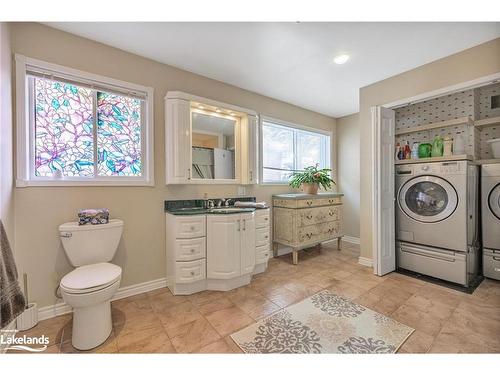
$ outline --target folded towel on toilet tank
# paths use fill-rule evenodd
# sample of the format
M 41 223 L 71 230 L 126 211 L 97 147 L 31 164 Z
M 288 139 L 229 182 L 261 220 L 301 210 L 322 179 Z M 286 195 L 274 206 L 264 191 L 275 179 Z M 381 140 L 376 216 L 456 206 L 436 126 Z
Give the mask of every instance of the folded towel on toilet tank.
M 79 225 L 84 225 L 89 223 L 93 225 L 104 224 L 109 223 L 109 210 L 106 208 L 99 208 L 97 209 L 85 209 L 79 210 L 78 215 L 79 221 Z

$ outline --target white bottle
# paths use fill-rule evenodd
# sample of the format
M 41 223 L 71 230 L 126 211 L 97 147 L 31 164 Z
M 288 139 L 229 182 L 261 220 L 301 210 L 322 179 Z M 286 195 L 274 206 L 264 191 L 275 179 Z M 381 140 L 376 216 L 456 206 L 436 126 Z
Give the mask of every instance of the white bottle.
M 457 133 L 454 139 L 453 140 L 453 153 L 454 155 L 458 155 L 465 154 L 465 142 L 461 132 L 457 132 Z

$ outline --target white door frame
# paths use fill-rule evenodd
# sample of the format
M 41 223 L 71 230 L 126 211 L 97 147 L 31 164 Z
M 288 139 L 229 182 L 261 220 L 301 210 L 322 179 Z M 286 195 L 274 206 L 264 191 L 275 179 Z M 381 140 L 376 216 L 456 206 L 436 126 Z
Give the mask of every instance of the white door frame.
M 410 97 L 379 105 L 382 107 L 392 109 L 420 101 L 432 99 L 440 96 L 454 93 L 459 91 L 471 89 L 500 81 L 500 72 L 468 81 L 434 90 Z M 378 210 L 377 203 L 378 199 L 376 186 L 381 170 L 375 161 L 376 159 L 376 153 L 379 147 L 380 131 L 380 127 L 372 127 L 372 164 L 373 172 L 371 181 L 372 197 L 372 250 L 373 268 L 374 274 L 378 274 L 378 264 L 377 260 L 381 250 L 378 245 L 380 243 L 378 230 L 379 226 L 378 220 L 378 216 L 375 211 Z M 395 183 L 393 175 L 392 183 Z M 374 120 L 372 117 L 372 125 Z

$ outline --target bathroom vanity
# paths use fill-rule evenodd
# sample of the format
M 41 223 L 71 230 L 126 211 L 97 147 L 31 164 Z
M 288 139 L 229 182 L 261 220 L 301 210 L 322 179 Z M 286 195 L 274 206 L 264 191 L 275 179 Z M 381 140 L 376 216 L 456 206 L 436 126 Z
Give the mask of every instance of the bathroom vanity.
M 232 206 L 209 207 L 206 200 L 184 200 L 182 201 L 165 201 L 166 221 L 166 245 L 167 285 L 174 295 L 186 295 L 205 290 L 214 290 L 227 291 L 250 283 L 252 275 L 266 270 L 270 252 L 270 209 L 240 208 Z M 245 198 L 245 200 L 254 200 L 254 198 Z
M 298 251 L 331 240 L 337 239 L 338 243 L 338 247 L 340 250 L 340 240 L 343 235 L 342 214 L 342 193 L 322 193 L 312 195 L 308 194 L 281 194 L 273 196 L 273 215 L 274 225 L 273 248 L 276 253 L 279 244 L 291 247 L 293 256 L 293 264 L 298 264 Z

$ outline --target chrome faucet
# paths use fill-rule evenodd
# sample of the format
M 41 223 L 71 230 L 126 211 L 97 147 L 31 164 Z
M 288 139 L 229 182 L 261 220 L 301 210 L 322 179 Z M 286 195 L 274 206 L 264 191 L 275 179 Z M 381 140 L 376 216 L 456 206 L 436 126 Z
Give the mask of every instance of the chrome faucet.
M 213 200 L 210 199 L 206 201 L 206 205 L 208 209 L 213 208 L 215 205 Z

